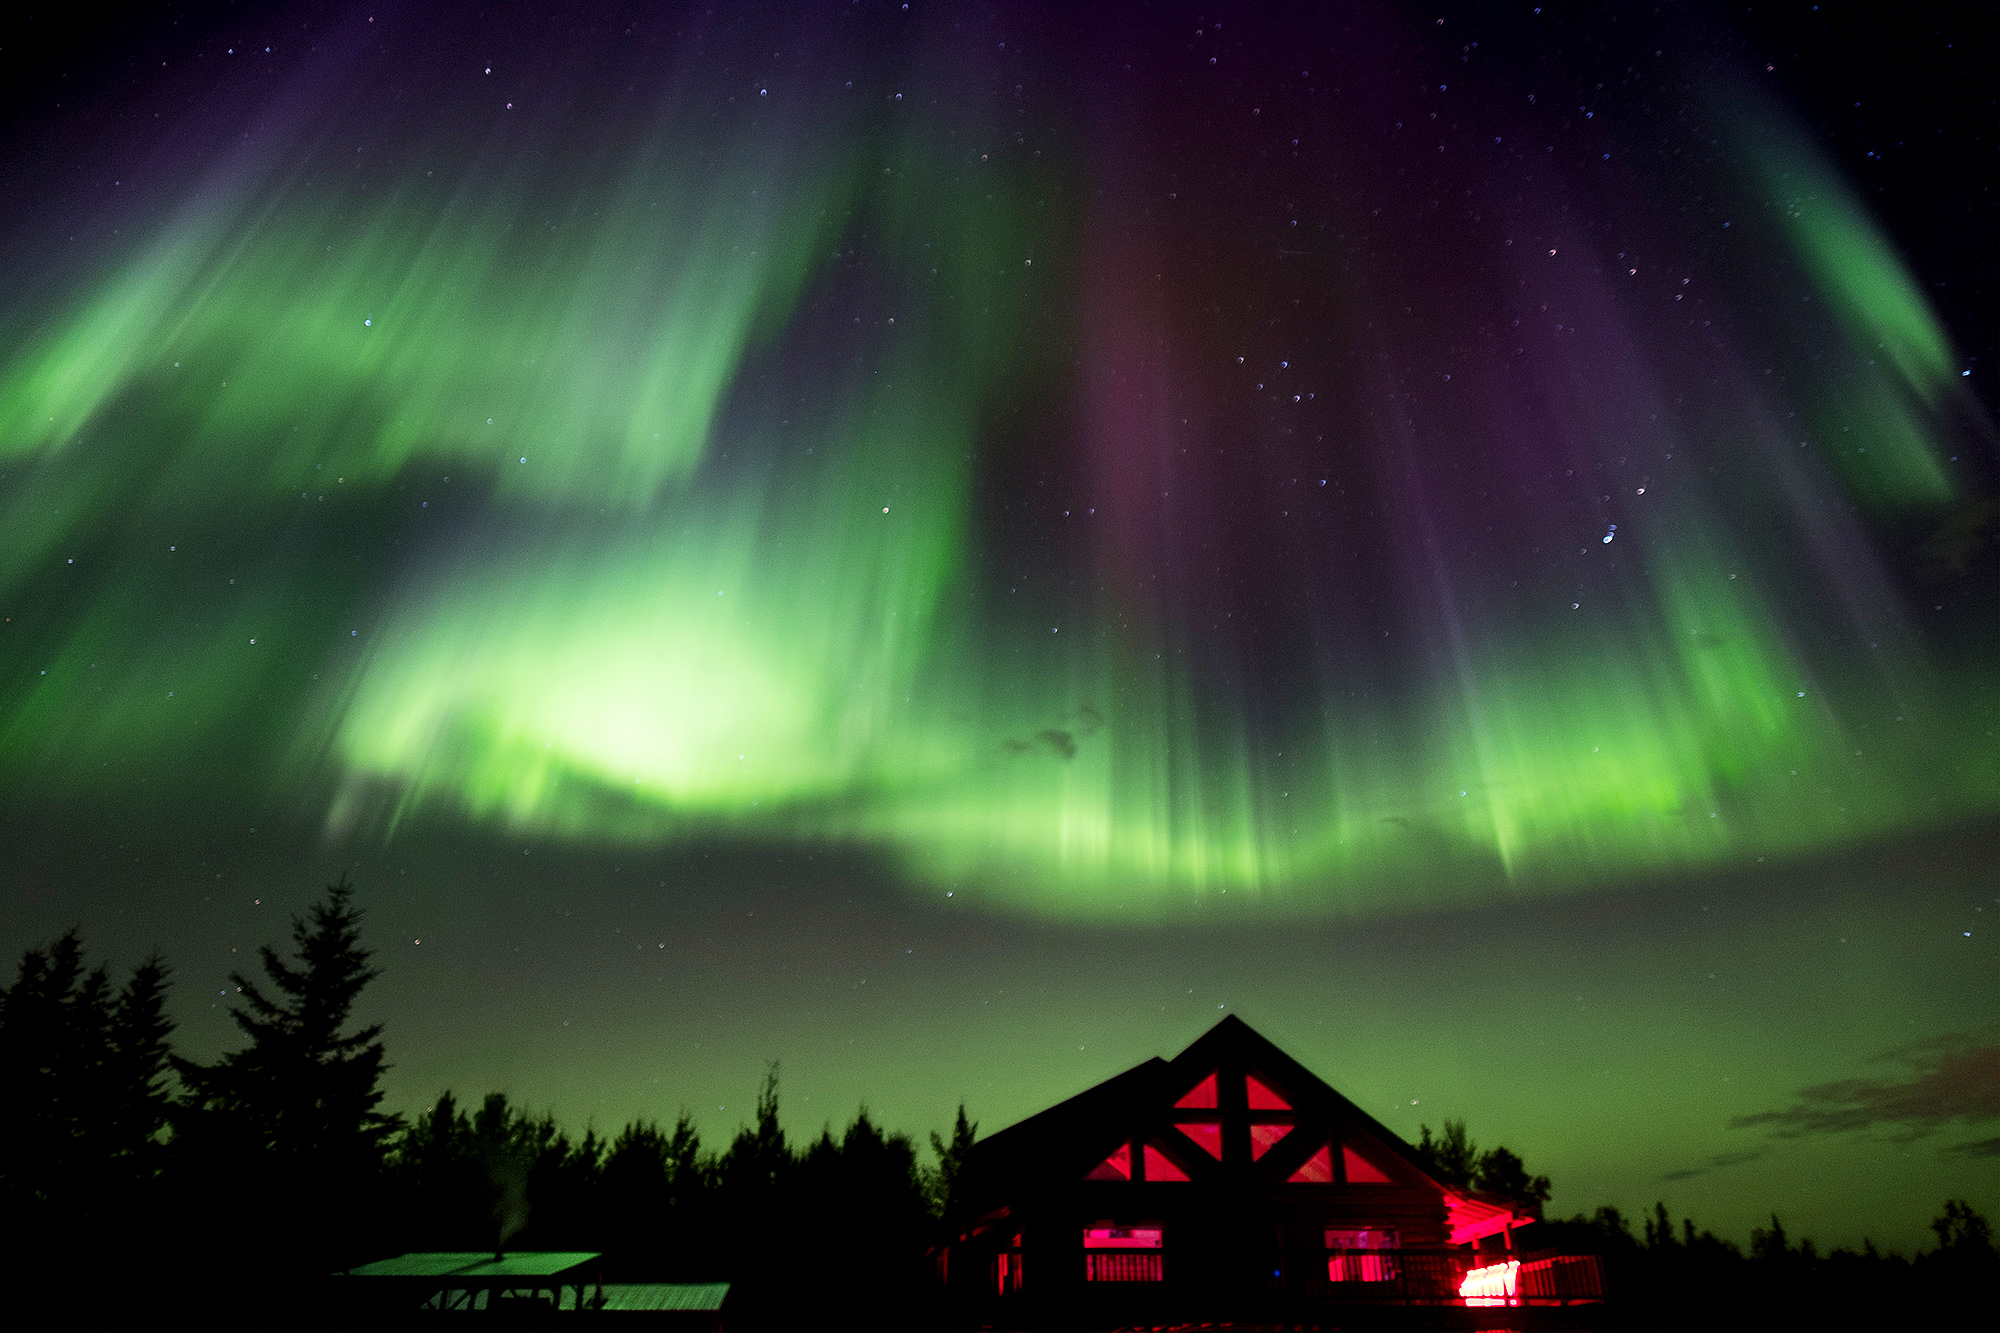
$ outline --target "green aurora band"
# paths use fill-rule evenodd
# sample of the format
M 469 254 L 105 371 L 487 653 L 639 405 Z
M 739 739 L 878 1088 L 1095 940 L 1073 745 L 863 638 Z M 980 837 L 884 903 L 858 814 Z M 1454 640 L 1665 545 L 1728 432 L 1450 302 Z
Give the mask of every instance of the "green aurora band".
M 913 881 L 1034 913 L 1127 919 L 1189 910 L 1352 913 L 1502 887 L 1540 890 L 1819 848 L 2000 809 L 1991 671 L 1926 649 L 1876 600 L 1831 647 L 1786 611 L 1878 577 L 1865 550 L 1835 578 L 1831 557 L 1732 542 L 1741 519 L 1692 481 L 1617 535 L 1630 566 L 1583 615 L 1470 595 L 1410 510 L 1397 549 L 1409 615 L 1437 635 L 1432 667 L 1394 692 L 1355 699 L 1336 667 L 1295 668 L 1273 723 L 1260 720 L 1175 611 L 1141 608 L 1087 568 L 1064 594 L 1006 601 L 979 491 L 1022 407 L 1061 398 L 1070 363 L 1045 343 L 1089 259 L 1059 167 L 985 164 L 972 123 L 891 132 L 861 119 L 694 136 L 670 115 L 626 149 L 569 169 L 561 191 L 513 166 L 474 166 L 449 185 L 411 166 L 368 188 L 286 176 L 260 159 L 210 181 L 92 276 L 39 299 L 0 364 L 0 580 L 11 608 L 0 781 L 90 799 L 198 771 L 325 809 L 331 827 L 390 835 L 413 818 L 476 820 L 527 838 L 648 845 L 716 837 L 861 844 L 887 853 Z M 1944 443 L 1965 405 L 1946 336 L 1889 243 L 1812 151 L 1759 128 L 1747 192 L 1784 200 L 1773 232 L 1822 301 L 1780 334 L 1824 353 L 1788 393 L 1750 389 L 1770 417 L 1726 426 L 1760 450 L 1795 406 L 1820 438 L 1847 440 L 1818 473 L 1785 456 L 1773 471 L 1820 504 L 1843 493 L 1870 513 L 1934 515 L 1964 498 Z M 843 281 L 873 295 L 868 326 L 830 314 L 825 294 Z M 1627 446 L 1574 426 L 1593 453 Z

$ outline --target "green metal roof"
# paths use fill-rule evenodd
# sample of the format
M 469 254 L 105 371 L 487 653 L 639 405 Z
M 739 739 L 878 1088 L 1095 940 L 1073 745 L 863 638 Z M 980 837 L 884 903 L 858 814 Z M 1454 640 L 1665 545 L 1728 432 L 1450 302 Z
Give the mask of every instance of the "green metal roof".
M 603 1287 L 604 1299 L 602 1309 L 644 1311 L 715 1311 L 720 1309 L 729 1291 L 729 1283 L 710 1284 L 607 1284 Z
M 381 1260 L 349 1270 L 349 1276 L 370 1277 L 448 1279 L 458 1283 L 481 1284 L 519 1278 L 550 1278 L 566 1274 L 601 1257 L 598 1252 L 530 1252 L 508 1253 L 497 1259 L 491 1251 L 481 1252 L 417 1252 Z

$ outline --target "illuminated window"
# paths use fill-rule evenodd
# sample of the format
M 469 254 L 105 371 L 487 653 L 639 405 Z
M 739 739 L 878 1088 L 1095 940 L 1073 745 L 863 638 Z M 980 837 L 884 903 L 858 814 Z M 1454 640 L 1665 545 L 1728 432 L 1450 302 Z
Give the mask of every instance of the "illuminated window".
M 1252 1160 L 1260 1160 L 1273 1147 L 1290 1133 L 1294 1126 L 1291 1104 L 1256 1076 L 1245 1076 L 1246 1103 L 1250 1113 L 1249 1137 Z
M 1246 1078 L 1247 1103 L 1250 1110 L 1275 1110 L 1288 1111 L 1293 1109 L 1290 1104 L 1256 1077 L 1252 1076 Z
M 1002 1296 L 1020 1291 L 1024 1281 L 1020 1234 L 1012 1237 L 1010 1249 L 995 1256 L 993 1270 L 996 1292 Z
M 1352 1147 L 1343 1145 L 1343 1167 L 1348 1184 L 1387 1184 L 1392 1183 L 1388 1175 L 1358 1154 Z
M 1143 1166 L 1145 1179 L 1150 1182 L 1186 1182 L 1190 1178 L 1160 1150 L 1149 1144 L 1143 1148 Z
M 1251 1148 L 1253 1159 L 1259 1159 L 1291 1131 L 1292 1126 L 1288 1124 L 1266 1123 L 1253 1123 L 1250 1127 Z
M 1325 1242 L 1329 1251 L 1328 1276 L 1331 1282 L 1373 1282 L 1394 1280 L 1397 1274 L 1395 1250 L 1399 1249 L 1399 1234 L 1395 1229 L 1364 1228 L 1325 1231 Z
M 1218 1161 L 1222 1159 L 1222 1127 L 1219 1121 L 1205 1121 L 1201 1122 L 1180 1123 L 1176 1127 L 1206 1153 Z
M 1124 1226 L 1102 1223 L 1084 1228 L 1084 1243 L 1087 1281 L 1140 1281 L 1157 1282 L 1163 1280 L 1163 1229 L 1158 1226 Z
M 1329 1146 L 1322 1146 L 1300 1167 L 1287 1179 L 1292 1183 L 1334 1184 L 1334 1170 Z
M 1119 1181 L 1130 1180 L 1132 1175 L 1131 1147 L 1128 1143 L 1119 1145 L 1117 1149 L 1086 1175 L 1085 1180 L 1102 1181 Z
M 1177 1109 L 1214 1109 L 1218 1107 L 1217 1074 L 1212 1072 L 1174 1104 Z

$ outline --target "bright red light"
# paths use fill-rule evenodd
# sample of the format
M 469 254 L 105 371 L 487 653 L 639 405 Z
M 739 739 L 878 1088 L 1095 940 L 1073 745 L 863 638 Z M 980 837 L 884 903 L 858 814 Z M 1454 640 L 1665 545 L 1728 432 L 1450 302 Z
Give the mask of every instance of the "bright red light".
M 1187 1181 L 1189 1177 L 1162 1152 L 1152 1145 L 1145 1145 L 1143 1152 L 1143 1161 L 1145 1180 L 1155 1182 Z
M 1498 1306 L 1518 1304 L 1518 1273 L 1520 1266 L 1518 1261 L 1510 1260 L 1505 1262 L 1476 1267 L 1468 1271 L 1459 1286 L 1458 1293 L 1468 1306 Z
M 1121 1226 L 1109 1224 L 1099 1224 L 1084 1228 L 1084 1249 L 1089 1250 L 1149 1249 L 1156 1250 L 1163 1248 L 1163 1229 L 1158 1226 Z

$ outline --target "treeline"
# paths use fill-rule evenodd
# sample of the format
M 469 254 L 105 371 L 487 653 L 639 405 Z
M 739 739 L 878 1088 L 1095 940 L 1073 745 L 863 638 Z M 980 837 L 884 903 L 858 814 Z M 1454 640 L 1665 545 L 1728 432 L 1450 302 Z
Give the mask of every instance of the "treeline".
M 871 1311 L 893 1322 L 933 1310 L 930 1258 L 956 1169 L 977 1132 L 961 1108 L 951 1141 L 931 1135 L 939 1167 L 926 1170 L 908 1136 L 882 1131 L 863 1108 L 839 1135 L 830 1128 L 794 1149 L 779 1126 L 776 1068 L 766 1075 L 753 1120 L 721 1152 L 708 1151 L 685 1113 L 670 1126 L 636 1120 L 611 1137 L 571 1137 L 549 1116 L 528 1114 L 496 1092 L 468 1111 L 448 1092 L 400 1133 L 384 1160 L 383 1193 L 390 1207 L 378 1234 L 386 1250 L 592 1250 L 605 1252 L 607 1278 L 629 1280 L 732 1281 L 734 1317 L 777 1316 L 802 1302 L 825 1302 L 828 1292 L 866 1292 Z
M 493 1092 L 471 1107 L 448 1093 L 411 1118 L 382 1112 L 382 1027 L 354 1025 L 354 1004 L 374 976 L 350 885 L 343 880 L 294 925 L 292 956 L 261 949 L 261 977 L 232 976 L 231 1011 L 243 1044 L 208 1065 L 175 1055 L 165 1006 L 170 970 L 156 955 L 115 986 L 105 966 L 89 967 L 77 931 L 24 954 L 15 984 L 0 991 L 0 1234 L 14 1272 L 32 1277 L 24 1300 L 87 1301 L 93 1310 L 158 1306 L 162 1290 L 234 1308 L 308 1309 L 328 1272 L 406 1250 L 583 1250 L 604 1252 L 608 1281 L 731 1281 L 733 1326 L 786 1325 L 859 1299 L 877 1326 L 933 1326 L 941 1320 L 930 1260 L 976 1127 L 961 1108 L 949 1140 L 933 1132 L 928 1167 L 907 1135 L 883 1131 L 862 1109 L 845 1128 L 794 1147 L 780 1128 L 776 1065 L 766 1074 L 753 1121 L 719 1149 L 704 1145 L 691 1119 L 631 1122 L 607 1138 L 590 1127 L 579 1137 Z M 1794 1244 L 1775 1217 L 1746 1250 L 1657 1209 L 1636 1234 L 1616 1208 L 1528 1228 L 1522 1246 L 1602 1254 L 1613 1297 L 1603 1327 L 1786 1326 L 1810 1312 L 1821 1327 L 1885 1326 L 1992 1291 L 2000 1275 L 1990 1227 L 1967 1203 L 1952 1201 L 1933 1224 L 1938 1247 L 1913 1257 Z M 1481 1151 L 1458 1120 L 1436 1135 L 1424 1125 L 1418 1151 L 1444 1181 L 1508 1198 L 1540 1218 L 1551 1184 L 1505 1147 Z
M 1730 1329 L 1804 1328 L 1839 1329 L 1946 1328 L 1988 1326 L 1992 1294 L 2000 1280 L 2000 1264 L 1989 1222 L 1963 1200 L 1951 1200 L 1931 1223 L 1936 1247 L 1908 1258 L 1865 1242 L 1859 1251 L 1839 1247 L 1823 1254 L 1810 1239 L 1792 1240 L 1775 1214 L 1767 1227 L 1754 1228 L 1748 1251 L 1683 1217 L 1678 1228 L 1661 1202 L 1635 1233 L 1630 1222 L 1614 1206 L 1536 1227 L 1531 1246 L 1600 1254 L 1614 1298 L 1606 1328 L 1644 1330 L 1701 1326 Z
M 1643 1220 L 1638 1234 L 1615 1206 L 1557 1221 L 1542 1220 L 1551 1189 L 1548 1177 L 1529 1174 L 1521 1157 L 1503 1146 L 1481 1152 L 1461 1120 L 1446 1120 L 1439 1135 L 1423 1124 L 1417 1150 L 1440 1180 L 1507 1199 L 1539 1221 L 1517 1235 L 1520 1249 L 1599 1254 L 1613 1298 L 1603 1326 L 1618 1329 L 1683 1328 L 1694 1322 L 1713 1327 L 1887 1328 L 1906 1321 L 1917 1312 L 1950 1314 L 1976 1300 L 1983 1303 L 2000 1282 L 2000 1260 L 1988 1222 L 1964 1200 L 1948 1200 L 1931 1224 L 1937 1246 L 1910 1259 L 1865 1242 L 1860 1251 L 1838 1248 L 1823 1254 L 1809 1237 L 1793 1241 L 1775 1214 L 1768 1228 L 1754 1228 L 1748 1251 L 1683 1218 L 1677 1230 L 1662 1202 Z
M 155 1301 L 161 1282 L 182 1290 L 210 1275 L 237 1302 L 313 1303 L 328 1272 L 408 1250 L 584 1250 L 604 1252 L 607 1280 L 733 1282 L 732 1317 L 740 1326 L 780 1321 L 831 1291 L 867 1292 L 871 1311 L 890 1326 L 934 1315 L 929 1255 L 959 1162 L 976 1134 L 962 1107 L 950 1141 L 931 1135 L 936 1164 L 926 1169 L 909 1137 L 877 1127 L 864 1107 L 848 1125 L 794 1148 L 779 1126 L 777 1067 L 768 1070 L 752 1122 L 719 1150 L 705 1147 L 691 1119 L 632 1122 L 608 1138 L 589 1128 L 580 1138 L 496 1093 L 465 1107 L 449 1092 L 411 1118 L 382 1112 L 382 1027 L 354 1024 L 355 1002 L 374 977 L 351 887 L 343 880 L 294 925 L 292 956 L 261 949 L 261 976 L 232 975 L 229 995 L 242 1046 L 206 1065 L 174 1054 L 165 1006 L 169 968 L 155 956 L 116 988 L 105 966 L 89 967 L 77 931 L 24 955 L 15 983 L 0 992 L 0 1241 L 42 1294 L 59 1300 L 87 1291 L 91 1306 Z

